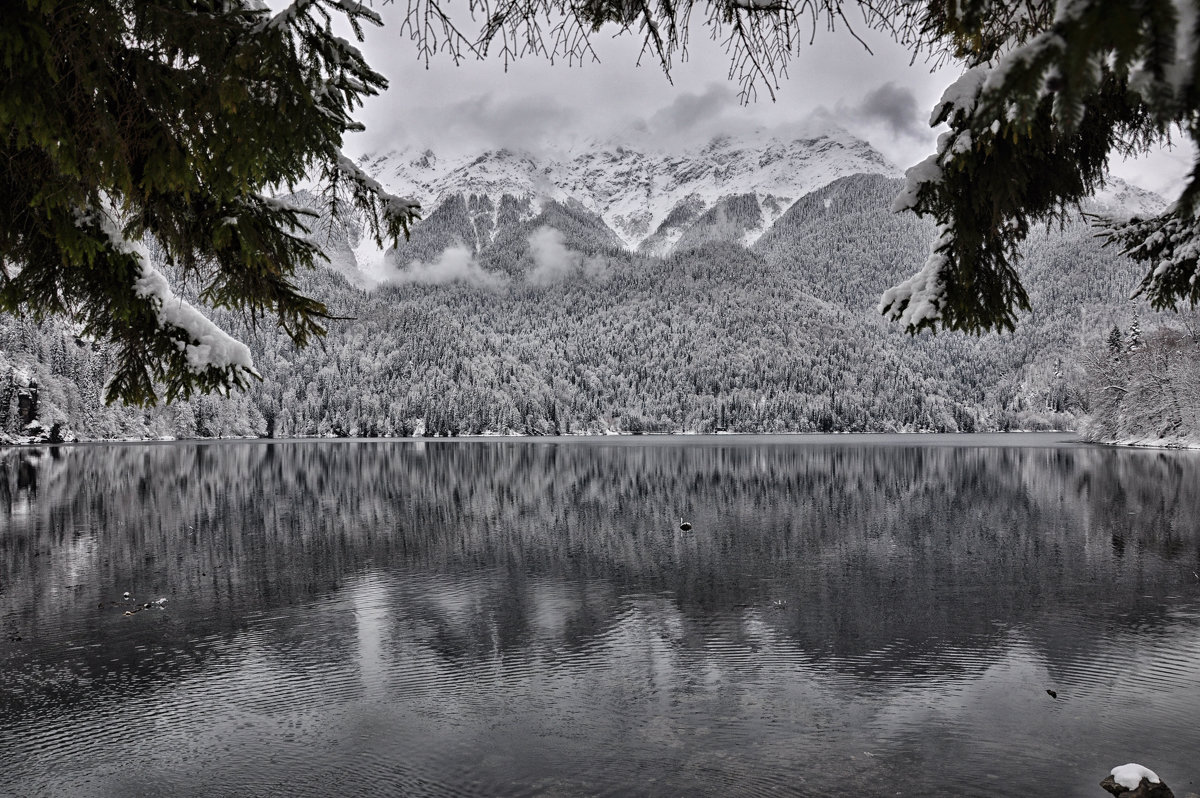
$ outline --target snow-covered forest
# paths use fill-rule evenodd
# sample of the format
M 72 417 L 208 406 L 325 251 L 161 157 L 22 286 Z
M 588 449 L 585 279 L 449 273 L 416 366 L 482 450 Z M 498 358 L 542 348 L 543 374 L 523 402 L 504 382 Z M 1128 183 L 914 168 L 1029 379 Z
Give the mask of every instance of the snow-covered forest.
M 694 192 L 646 228 L 639 248 L 578 200 L 446 193 L 400 249 L 388 252 L 369 279 L 355 217 L 324 218 L 314 226 L 332 262 L 304 276 L 301 288 L 326 302 L 336 316 L 323 343 L 298 351 L 268 322 L 255 329 L 219 310 L 212 318 L 249 344 L 262 381 L 240 395 L 207 396 L 151 409 L 104 406 L 100 398 L 114 354 L 59 325 L 0 317 L 0 435 L 88 439 L 237 436 L 372 436 L 671 432 L 956 431 L 1074 428 L 1088 409 L 1092 385 L 1083 365 L 1115 326 L 1126 330 L 1134 315 L 1127 299 L 1139 276 L 1137 267 L 1101 245 L 1083 221 L 1034 234 L 1026 246 L 1022 272 L 1035 309 L 1012 334 L 973 337 L 949 333 L 910 337 L 875 310 L 882 291 L 922 263 L 932 236 L 929 224 L 889 209 L 901 182 L 881 174 L 841 176 L 792 202 L 754 190 L 713 200 Z M 1143 313 L 1142 324 L 1156 325 L 1154 314 Z M 1100 421 L 1087 429 L 1105 438 Z M 295 199 L 321 207 L 303 193 Z
M 1169 445 L 1200 446 L 1200 321 L 1195 314 L 1190 314 L 1143 332 L 1141 320 L 1136 317 L 1126 330 L 1115 325 L 1105 341 L 1094 346 L 1085 361 L 1088 374 L 1089 413 L 1081 430 L 1086 438 L 1097 441 L 1139 445 Z

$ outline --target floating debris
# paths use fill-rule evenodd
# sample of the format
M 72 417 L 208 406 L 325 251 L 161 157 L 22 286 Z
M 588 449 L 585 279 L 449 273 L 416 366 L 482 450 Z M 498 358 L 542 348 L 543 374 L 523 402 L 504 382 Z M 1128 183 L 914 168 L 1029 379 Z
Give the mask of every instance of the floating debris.
M 125 607 L 129 608 L 124 612 L 124 616 L 128 617 L 145 610 L 160 609 L 164 609 L 167 599 L 166 597 L 159 598 L 151 602 L 129 603 L 132 598 L 132 594 L 128 591 L 123 594 L 124 598 L 124 602 L 110 602 L 110 606 L 119 607 Z M 103 602 L 99 604 L 100 609 L 105 606 Z

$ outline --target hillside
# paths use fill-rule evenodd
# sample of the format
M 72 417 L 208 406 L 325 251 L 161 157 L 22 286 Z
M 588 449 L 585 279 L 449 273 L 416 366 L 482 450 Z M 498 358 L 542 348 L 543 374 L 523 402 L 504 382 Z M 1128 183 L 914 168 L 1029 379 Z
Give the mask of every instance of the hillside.
M 150 411 L 100 406 L 109 353 L 59 325 L 0 319 L 0 427 L 9 437 L 32 433 L 97 438 L 236 435 L 372 435 L 679 431 L 984 430 L 1070 427 L 1085 408 L 1078 354 L 1133 314 L 1126 300 L 1138 277 L 1136 266 L 1101 247 L 1086 224 L 1077 223 L 1031 236 L 1022 269 L 1035 309 L 1014 334 L 973 338 L 952 334 L 911 338 L 879 316 L 874 307 L 882 290 L 920 267 L 932 232 L 922 220 L 888 211 L 899 184 L 881 156 L 842 136 L 740 146 L 724 139 L 668 164 L 621 146 L 555 161 L 495 152 L 464 165 L 390 155 L 366 161 L 377 174 L 399 180 L 422 175 L 429 192 L 442 191 L 408 241 L 385 253 L 371 250 L 355 217 L 324 218 L 313 233 L 330 255 L 330 266 L 303 275 L 303 287 L 328 303 L 338 317 L 323 345 L 299 353 L 273 329 L 250 331 L 224 311 L 213 316 L 249 342 L 264 382 L 233 398 L 209 397 Z M 1155 199 L 1121 183 L 1103 198 L 1111 211 Z M 781 197 L 786 168 L 798 169 L 795 186 L 813 182 L 795 202 Z M 629 225 L 639 195 L 646 224 Z M 323 210 L 320 199 L 301 192 L 293 199 Z

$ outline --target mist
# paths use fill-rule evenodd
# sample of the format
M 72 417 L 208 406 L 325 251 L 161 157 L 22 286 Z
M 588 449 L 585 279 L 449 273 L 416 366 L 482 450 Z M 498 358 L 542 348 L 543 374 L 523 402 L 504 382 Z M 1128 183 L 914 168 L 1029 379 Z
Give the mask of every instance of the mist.
M 531 256 L 534 262 L 534 267 L 527 275 L 528 283 L 535 285 L 548 285 L 562 281 L 577 273 L 590 279 L 603 279 L 607 277 L 610 267 L 608 259 L 599 255 L 586 256 L 582 253 L 572 250 L 565 245 L 563 234 L 557 229 L 547 226 L 541 226 L 528 237 Z
M 408 283 L 431 285 L 443 285 L 457 282 L 471 284 L 486 288 L 497 289 L 507 285 L 508 279 L 504 275 L 484 270 L 471 250 L 462 244 L 446 248 L 436 260 L 429 262 L 415 260 L 390 278 L 390 282 L 403 284 Z

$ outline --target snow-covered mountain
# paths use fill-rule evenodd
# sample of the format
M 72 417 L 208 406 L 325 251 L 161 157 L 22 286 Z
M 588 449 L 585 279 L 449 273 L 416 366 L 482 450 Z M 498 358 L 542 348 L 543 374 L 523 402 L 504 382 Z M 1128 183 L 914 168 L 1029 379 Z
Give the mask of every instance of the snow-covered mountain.
M 1032 231 L 1019 266 L 1033 308 L 1012 335 L 975 337 L 947 334 L 911 338 L 876 312 L 879 294 L 920 267 L 935 231 L 930 220 L 889 210 L 903 181 L 879 173 L 845 175 L 787 202 L 769 191 L 742 190 L 761 164 L 763 149 L 726 162 L 718 180 L 700 148 L 693 165 L 709 169 L 709 178 L 655 175 L 651 185 L 673 184 L 685 199 L 659 194 L 650 216 L 666 213 L 635 253 L 598 210 L 561 188 L 534 195 L 530 180 L 556 164 L 544 158 L 507 171 L 502 195 L 471 193 L 470 173 L 446 171 L 446 193 L 426 202 L 427 216 L 393 254 L 370 292 L 349 286 L 339 273 L 365 286 L 363 225 L 351 212 L 332 218 L 322 198 L 304 191 L 293 197 L 314 207 L 331 266 L 297 274 L 298 288 L 326 304 L 336 316 L 322 347 L 297 352 L 271 324 L 252 332 L 230 311 L 210 309 L 216 322 L 250 343 L 263 383 L 228 400 L 210 396 L 159 411 L 103 407 L 98 398 L 111 370 L 111 352 L 60 326 L 0 318 L 0 438 L 59 433 L 96 438 L 140 436 L 477 434 L 485 432 L 988 430 L 1070 427 L 1084 408 L 1082 363 L 1114 330 L 1131 324 L 1128 295 L 1144 270 L 1103 245 L 1083 219 Z M 1156 198 L 1115 181 L 1093 210 L 1149 211 Z M 619 173 L 596 171 L 593 188 L 608 180 L 610 201 L 618 195 Z M 870 159 L 833 157 L 823 151 L 832 170 Z M 1143 311 L 1140 323 L 1148 330 L 1157 317 Z M 674 247 L 669 258 L 645 253 Z
M 659 255 L 668 253 L 692 223 L 712 210 L 715 222 L 729 217 L 714 209 L 723 200 L 737 196 L 740 244 L 751 245 L 795 199 L 849 174 L 864 173 L 898 176 L 901 172 L 869 144 L 835 127 L 826 127 L 788 141 L 764 132 L 749 136 L 722 136 L 690 149 L 661 151 L 652 145 L 595 141 L 565 149 L 525 152 L 506 149 L 446 158 L 431 149 L 398 151 L 362 158 L 361 165 L 391 190 L 419 198 L 429 214 L 451 196 L 475 194 L 488 197 L 497 210 L 504 194 L 531 201 L 529 213 L 536 214 L 547 200 L 576 202 L 600 217 L 615 232 L 626 248 Z
M 738 136 L 719 136 L 702 144 L 665 150 L 662 143 L 630 137 L 524 151 L 504 149 L 465 154 L 409 149 L 361 157 L 361 166 L 393 192 L 416 197 L 423 205 L 425 219 L 396 251 L 380 250 L 352 214 L 322 223 L 322 245 L 334 269 L 359 286 L 417 279 L 436 261 L 443 277 L 473 274 L 470 253 L 509 248 L 540 226 L 554 227 L 583 250 L 620 249 L 658 258 L 718 240 L 749 248 L 778 237 L 770 233 L 796 201 L 854 174 L 896 178 L 903 172 L 866 142 L 830 124 L 786 139 L 766 131 Z M 1163 198 L 1113 177 L 1104 189 L 1084 204 L 1084 211 L 1116 216 L 1145 215 L 1163 210 Z M 440 261 L 451 248 L 460 253 L 452 265 Z M 301 200 L 319 207 L 319 201 L 304 193 Z M 582 241 L 565 227 L 585 232 Z
M 1145 217 L 1161 213 L 1168 204 L 1160 195 L 1146 190 L 1115 177 L 1109 177 L 1106 186 L 1082 204 L 1085 211 L 1118 218 L 1127 218 L 1135 215 Z

